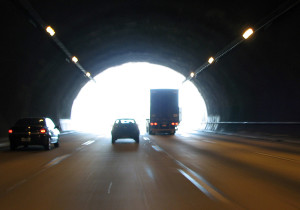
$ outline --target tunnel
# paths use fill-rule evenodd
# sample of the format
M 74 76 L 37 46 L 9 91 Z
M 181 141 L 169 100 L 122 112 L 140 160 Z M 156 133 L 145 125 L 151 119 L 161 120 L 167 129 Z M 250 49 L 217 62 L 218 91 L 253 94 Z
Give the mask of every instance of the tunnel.
M 19 118 L 30 116 L 47 116 L 53 118 L 57 124 L 60 119 L 69 119 L 73 102 L 81 89 L 89 80 L 71 60 L 54 39 L 59 40 L 67 50 L 78 57 L 81 66 L 93 75 L 97 75 L 108 68 L 130 62 L 146 62 L 171 68 L 190 79 L 202 95 L 206 104 L 208 117 L 206 130 L 214 132 L 291 135 L 295 136 L 299 135 L 300 109 L 299 46 L 299 4 L 295 1 L 253 1 L 249 2 L 233 1 L 229 4 L 225 1 L 168 1 L 90 1 L 21 1 L 3 1 L 2 26 L 2 37 L 1 80 L 1 94 L 0 137 L 5 137 L 10 126 Z M 189 78 L 190 73 L 195 71 L 205 64 L 210 56 L 223 55 L 218 60 L 201 71 L 194 78 Z M 248 27 L 253 27 L 255 32 L 253 36 L 237 45 L 233 45 Z M 56 32 L 56 39 L 49 37 L 41 23 L 53 26 Z

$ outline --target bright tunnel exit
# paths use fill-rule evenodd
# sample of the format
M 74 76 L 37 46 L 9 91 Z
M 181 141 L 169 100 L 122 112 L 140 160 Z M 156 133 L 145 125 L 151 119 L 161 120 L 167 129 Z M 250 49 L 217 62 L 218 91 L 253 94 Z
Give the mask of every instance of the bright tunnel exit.
M 111 130 L 114 120 L 118 118 L 134 118 L 137 122 L 142 134 L 146 129 L 146 119 L 149 119 L 150 113 L 150 89 L 179 89 L 179 105 L 181 110 L 182 120 L 179 127 L 179 131 L 189 131 L 204 128 L 202 122 L 206 122 L 207 114 L 206 105 L 201 95 L 195 86 L 189 81 L 183 82 L 185 77 L 179 73 L 169 68 L 154 64 L 140 62 L 138 63 L 128 63 L 108 69 L 94 77 L 96 83 L 91 81 L 84 86 L 79 93 L 73 103 L 71 115 L 71 124 L 73 129 L 83 131 L 108 134 Z

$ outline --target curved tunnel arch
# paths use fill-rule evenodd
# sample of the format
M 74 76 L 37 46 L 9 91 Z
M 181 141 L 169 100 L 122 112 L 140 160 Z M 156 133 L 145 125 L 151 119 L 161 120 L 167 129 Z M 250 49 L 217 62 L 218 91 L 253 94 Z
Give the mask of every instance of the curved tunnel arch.
M 235 4 L 231 7 L 220 4 L 214 6 L 215 2 L 205 4 L 197 3 L 176 1 L 171 3 L 165 0 L 163 4 L 149 3 L 141 7 L 139 3 L 132 1 L 133 7 L 126 4 L 107 4 L 99 10 L 92 9 L 96 2 L 90 5 L 84 4 L 78 4 L 71 8 L 67 3 L 56 1 L 47 2 L 31 1 L 32 5 L 49 23 L 54 25 L 58 32 L 58 36 L 73 53 L 80 58 L 80 63 L 94 75 L 98 74 L 108 68 L 128 62 L 148 62 L 166 66 L 187 76 L 192 71 L 205 62 L 207 58 L 215 53 L 239 35 L 245 25 L 252 25 L 275 8 L 267 4 L 258 8 L 252 3 Z M 297 46 L 299 33 L 295 33 L 293 26 L 297 25 L 299 18 L 299 4 L 294 9 L 270 24 L 248 41 L 240 46 L 215 64 L 200 74 L 192 81 L 201 93 L 207 105 L 207 110 L 209 117 L 223 121 L 300 121 L 299 80 L 297 74 L 299 52 Z M 4 136 L 7 129 L 17 118 L 32 115 L 47 115 L 57 120 L 61 118 L 69 118 L 73 101 L 82 87 L 86 84 L 87 80 L 75 66 L 67 62 L 63 53 L 36 27 L 11 3 L 5 3 L 6 15 L 11 17 L 5 26 L 11 33 L 6 37 L 3 49 L 7 51 L 3 66 L 8 70 L 3 72 L 1 79 L 1 87 L 4 99 L 1 120 L 1 132 Z M 53 8 L 58 8 L 56 15 L 52 15 Z M 253 15 L 250 8 L 257 12 Z M 20 24 L 20 29 L 14 26 Z M 136 14 L 137 8 L 141 10 Z M 287 52 L 293 52 L 289 56 Z

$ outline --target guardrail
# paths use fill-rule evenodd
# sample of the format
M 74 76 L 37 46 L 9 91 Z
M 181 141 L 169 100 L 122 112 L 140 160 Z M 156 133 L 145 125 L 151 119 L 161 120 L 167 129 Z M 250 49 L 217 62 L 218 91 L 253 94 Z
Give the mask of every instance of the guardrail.
M 204 130 L 219 133 L 235 134 L 240 135 L 250 136 L 269 137 L 277 139 L 292 139 L 300 142 L 300 122 L 270 122 L 266 121 L 262 122 L 225 122 L 202 122 L 206 125 Z

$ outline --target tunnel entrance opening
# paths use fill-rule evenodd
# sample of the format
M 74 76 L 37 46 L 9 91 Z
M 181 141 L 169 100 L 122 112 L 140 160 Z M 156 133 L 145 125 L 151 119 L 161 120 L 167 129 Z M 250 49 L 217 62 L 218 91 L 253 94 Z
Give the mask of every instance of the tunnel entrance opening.
M 75 130 L 97 133 L 109 134 L 112 125 L 115 119 L 120 118 L 135 118 L 142 133 L 144 133 L 146 128 L 146 119 L 149 119 L 150 109 L 150 89 L 179 89 L 179 105 L 182 112 L 182 120 L 178 129 L 179 133 L 181 131 L 185 132 L 197 129 L 202 129 L 205 124 L 201 124 L 207 120 L 207 112 L 205 103 L 201 95 L 193 83 L 188 81 L 183 84 L 185 77 L 179 73 L 167 67 L 143 62 L 137 63 L 128 63 L 107 69 L 95 77 L 96 83 L 92 82 L 87 83 L 81 90 L 75 99 L 73 103 L 71 114 L 71 127 Z

